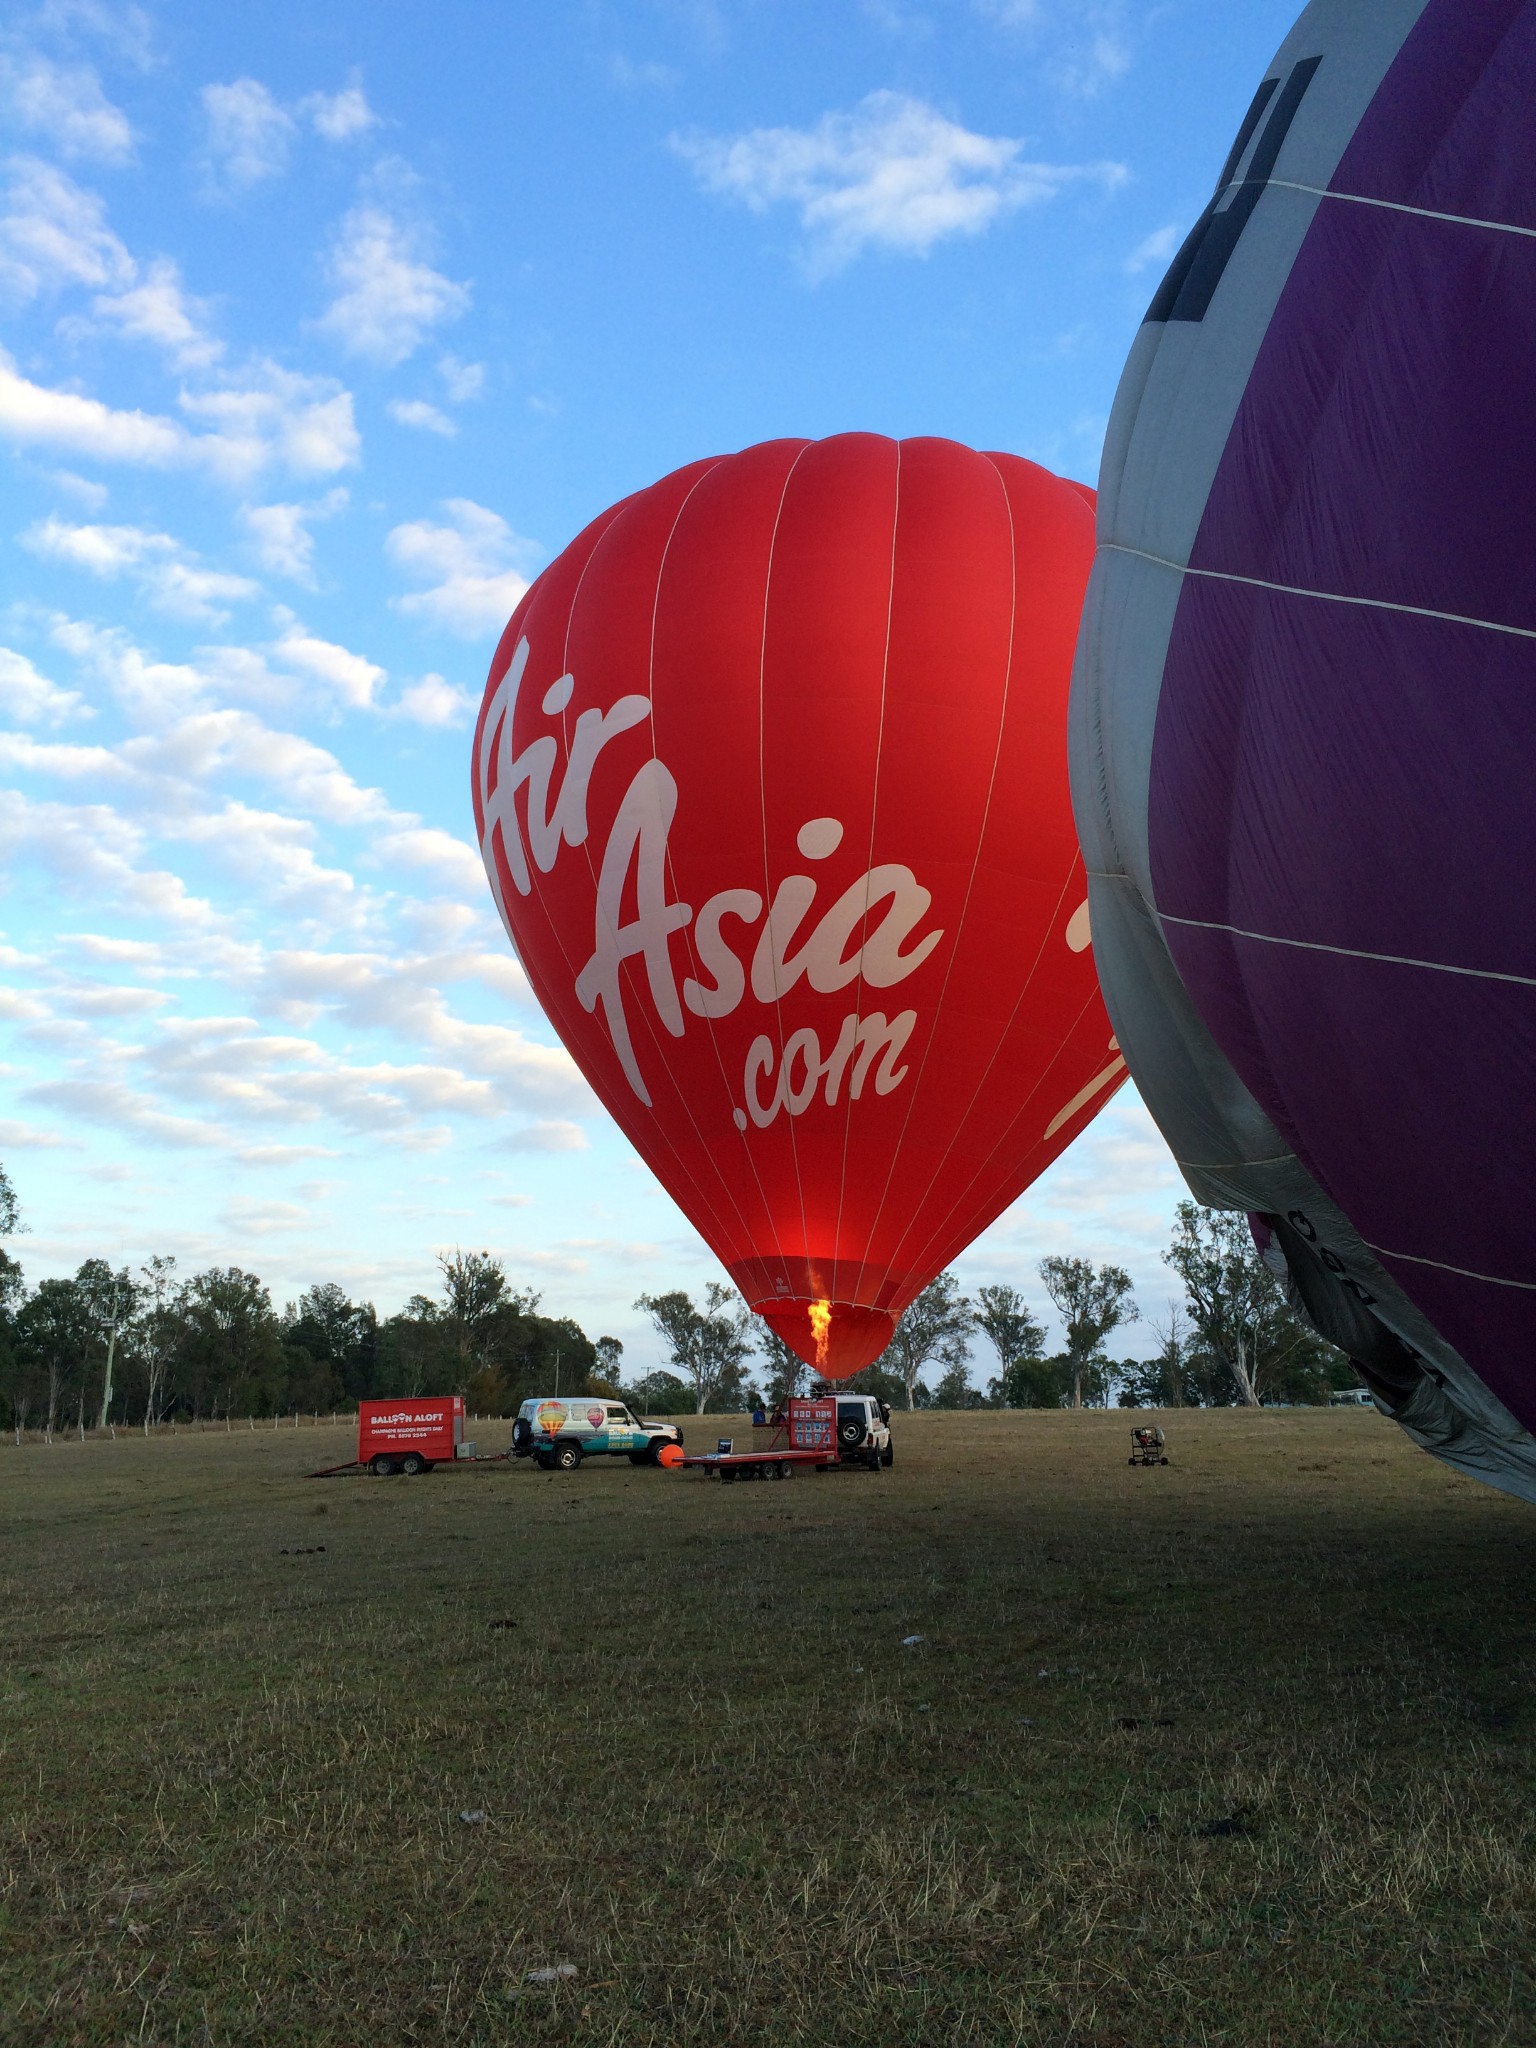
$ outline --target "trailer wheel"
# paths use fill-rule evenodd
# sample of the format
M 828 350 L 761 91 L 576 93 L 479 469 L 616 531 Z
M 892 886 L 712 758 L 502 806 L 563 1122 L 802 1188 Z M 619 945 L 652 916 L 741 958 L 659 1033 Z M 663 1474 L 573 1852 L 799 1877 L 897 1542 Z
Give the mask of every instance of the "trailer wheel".
M 370 1463 L 370 1469 L 374 1475 L 382 1478 L 395 1475 L 396 1465 L 394 1458 L 382 1453 L 375 1456 Z
M 400 1469 L 404 1476 L 418 1476 L 430 1470 L 430 1464 L 420 1453 L 408 1453 L 402 1458 Z
M 721 1466 L 719 1470 L 719 1477 L 722 1484 L 734 1483 L 736 1474 L 732 1468 Z
M 552 1462 L 555 1468 L 563 1472 L 573 1472 L 579 1468 L 583 1458 L 583 1451 L 579 1443 L 568 1441 L 557 1444 L 552 1456 Z

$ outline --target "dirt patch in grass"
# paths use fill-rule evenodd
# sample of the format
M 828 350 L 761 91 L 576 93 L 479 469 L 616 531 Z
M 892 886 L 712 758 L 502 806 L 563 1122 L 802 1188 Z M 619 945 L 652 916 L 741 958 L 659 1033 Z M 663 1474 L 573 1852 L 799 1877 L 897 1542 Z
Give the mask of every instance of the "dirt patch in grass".
M 1132 1471 L 1122 1415 L 898 1416 L 896 1467 L 741 1488 L 594 1460 L 572 1477 L 496 1466 L 387 1481 L 301 1477 L 350 1451 L 344 1429 L 0 1449 L 0 2042 L 48 2044 L 518 2042 L 1130 2048 L 1146 2045 L 1533 2042 L 1536 1515 L 1431 1463 L 1371 1412 L 1166 1415 L 1172 1464 Z

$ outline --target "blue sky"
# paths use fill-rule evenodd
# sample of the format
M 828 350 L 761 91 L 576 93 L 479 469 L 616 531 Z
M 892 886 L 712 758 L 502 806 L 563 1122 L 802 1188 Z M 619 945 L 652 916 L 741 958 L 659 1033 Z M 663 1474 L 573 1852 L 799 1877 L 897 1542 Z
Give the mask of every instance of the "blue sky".
M 636 1369 L 656 1358 L 634 1295 L 713 1276 L 712 1259 L 599 1110 L 540 1016 L 496 922 L 471 836 L 468 729 L 498 632 L 529 577 L 601 508 L 690 459 L 782 434 L 933 433 L 1022 453 L 1090 482 L 1121 361 L 1165 260 L 1202 204 L 1291 7 L 1215 0 L 574 0 L 562 7 L 441 0 L 431 9 L 269 0 L 259 9 L 47 1 L 0 29 L 0 447 L 0 857 L 0 1148 L 33 1232 L 18 1248 L 33 1279 L 94 1254 L 248 1265 L 283 1299 L 329 1278 L 389 1309 L 432 1282 L 437 1249 L 487 1246 L 591 1331 L 621 1335 Z M 1170 1292 L 1157 1258 L 1182 1184 L 1130 1091 L 960 1263 L 966 1282 L 1033 1280 L 1046 1251 L 1121 1259 L 1153 1314 Z

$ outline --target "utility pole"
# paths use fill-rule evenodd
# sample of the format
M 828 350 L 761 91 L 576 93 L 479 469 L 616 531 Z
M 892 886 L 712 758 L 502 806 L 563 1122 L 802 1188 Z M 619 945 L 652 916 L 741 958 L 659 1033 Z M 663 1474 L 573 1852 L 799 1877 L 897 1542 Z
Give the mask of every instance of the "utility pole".
M 557 1348 L 554 1357 L 554 1396 L 558 1399 L 559 1391 L 559 1375 L 561 1356 L 561 1351 Z
M 113 1369 L 116 1339 L 118 1333 L 120 1288 L 119 1282 L 114 1278 L 112 1317 L 110 1329 L 100 1418 L 98 1428 L 106 1429 L 113 1388 Z

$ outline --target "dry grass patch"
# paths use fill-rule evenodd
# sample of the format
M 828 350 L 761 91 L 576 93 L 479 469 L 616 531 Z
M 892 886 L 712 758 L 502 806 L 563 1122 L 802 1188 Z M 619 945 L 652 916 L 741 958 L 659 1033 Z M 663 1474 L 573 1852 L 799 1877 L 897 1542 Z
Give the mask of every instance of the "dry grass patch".
M 305 1468 L 347 1454 L 345 1430 L 0 1449 L 0 2041 L 37 2044 L 458 2042 L 881 2044 L 1473 2044 L 1534 2041 L 1531 1601 L 1536 1545 L 1532 1512 L 1445 1473 L 1369 1412 L 1168 1416 L 1173 1464 L 1131 1472 L 1122 1415 L 898 1416 L 896 1468 L 742 1488 L 594 1462 L 570 1479 L 496 1467 L 413 1480 L 306 1482 Z

